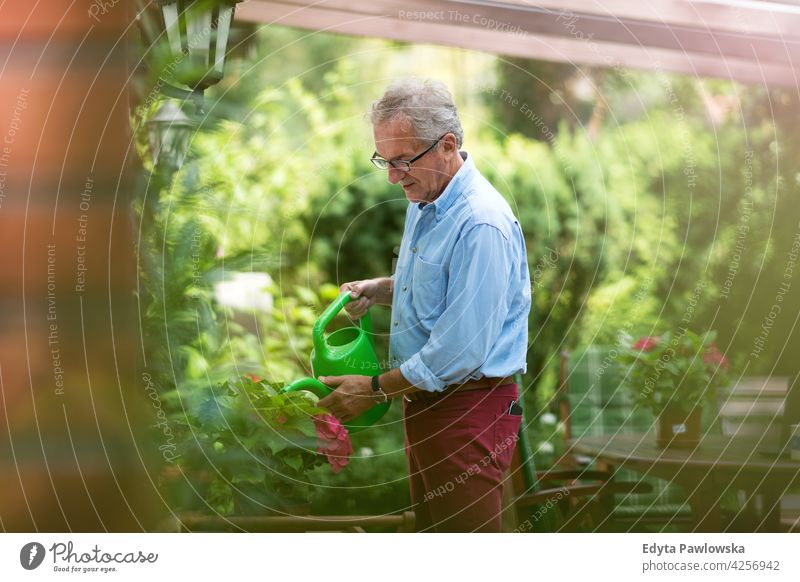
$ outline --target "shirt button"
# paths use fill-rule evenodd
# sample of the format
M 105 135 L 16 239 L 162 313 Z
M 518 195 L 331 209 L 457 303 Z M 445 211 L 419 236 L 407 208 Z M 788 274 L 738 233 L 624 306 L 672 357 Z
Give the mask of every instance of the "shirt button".
M 417 247 L 414 247 L 411 249 L 412 253 L 416 254 L 417 252 Z
M 398 326 L 399 324 L 399 322 L 398 321 L 394 321 L 394 326 Z
M 401 290 L 405 292 L 406 290 L 407 292 L 407 286 L 405 285 L 403 285 Z

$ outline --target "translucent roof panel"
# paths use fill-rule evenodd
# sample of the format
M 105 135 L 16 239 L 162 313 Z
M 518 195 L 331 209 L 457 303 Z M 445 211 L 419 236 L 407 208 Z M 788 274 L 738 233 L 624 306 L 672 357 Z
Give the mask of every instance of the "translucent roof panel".
M 800 61 L 800 4 L 784 2 L 700 0 L 549 0 L 541 1 L 505 0 L 501 2 L 453 0 L 318 0 L 313 2 L 294 0 L 250 0 L 237 6 L 237 20 L 413 42 L 441 44 L 512 56 L 585 65 L 655 70 L 729 79 L 747 83 L 797 86 L 797 65 Z

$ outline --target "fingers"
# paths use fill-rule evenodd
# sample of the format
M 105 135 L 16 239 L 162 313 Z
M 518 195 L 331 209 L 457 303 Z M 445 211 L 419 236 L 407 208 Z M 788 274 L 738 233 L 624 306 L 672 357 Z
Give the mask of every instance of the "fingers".
M 344 292 L 349 291 L 352 299 L 360 298 L 362 291 L 361 285 L 362 281 L 353 281 L 343 284 L 340 288 L 340 292 Z
M 371 278 L 366 280 L 349 282 L 344 284 L 339 288 L 341 292 L 350 291 L 351 300 L 345 307 L 347 314 L 353 319 L 359 319 L 364 316 L 369 308 L 375 304 L 378 291 L 378 287 L 376 281 Z
M 357 300 L 349 303 L 345 307 L 349 316 L 355 319 L 358 319 L 364 316 L 370 306 L 370 301 L 366 297 L 362 297 Z
M 320 377 L 319 380 L 329 385 L 340 385 L 339 389 L 317 402 L 318 406 L 325 409 L 342 422 L 348 422 L 354 418 L 369 406 L 365 406 L 364 396 L 350 394 L 353 388 L 344 383 L 349 378 L 353 378 L 353 376 L 344 376 L 342 377 Z M 367 400 L 366 404 L 370 404 L 372 400 Z
M 353 418 L 353 416 L 345 406 L 337 399 L 333 401 L 326 407 L 329 412 L 339 420 L 342 422 L 345 422 Z
M 378 292 L 378 287 L 376 281 L 373 279 L 368 279 L 366 280 L 354 281 L 343 284 L 340 288 L 341 292 L 350 291 L 352 299 L 365 298 L 372 301 Z
M 361 281 L 356 281 L 352 282 L 346 283 L 340 287 L 340 292 L 350 292 L 351 300 L 345 307 L 347 314 L 353 319 L 360 319 L 364 314 L 368 308 L 367 302 L 367 298 L 361 296 L 362 289 L 360 285 Z
M 330 387 L 339 386 L 347 378 L 343 376 L 319 376 L 318 380 Z M 323 401 L 331 397 L 329 394 Z
M 327 409 L 330 414 L 331 414 L 344 423 L 346 415 L 339 401 L 339 396 L 334 393 L 318 401 L 318 406 Z

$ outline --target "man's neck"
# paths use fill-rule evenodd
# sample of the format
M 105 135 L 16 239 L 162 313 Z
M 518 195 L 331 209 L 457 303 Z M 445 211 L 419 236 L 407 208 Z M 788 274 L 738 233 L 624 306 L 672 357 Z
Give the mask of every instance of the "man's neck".
M 447 187 L 464 163 L 464 159 L 462 157 L 460 152 L 457 152 L 457 154 L 454 158 L 447 171 L 448 178 L 435 197 L 431 200 L 421 204 L 421 207 L 438 199 Z

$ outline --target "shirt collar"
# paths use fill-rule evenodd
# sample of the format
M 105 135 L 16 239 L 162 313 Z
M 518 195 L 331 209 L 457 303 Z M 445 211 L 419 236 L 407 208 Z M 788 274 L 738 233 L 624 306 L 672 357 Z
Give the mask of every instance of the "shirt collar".
M 461 193 L 465 185 L 468 184 L 475 170 L 475 166 L 472 157 L 466 152 L 460 152 L 460 154 L 464 162 L 445 188 L 439 197 L 429 204 L 435 208 L 436 217 L 437 221 L 440 220 L 444 213 L 450 208 Z M 420 209 L 424 208 L 427 204 L 419 205 Z

